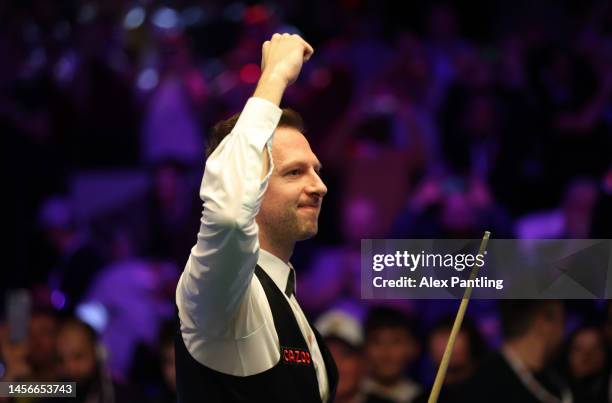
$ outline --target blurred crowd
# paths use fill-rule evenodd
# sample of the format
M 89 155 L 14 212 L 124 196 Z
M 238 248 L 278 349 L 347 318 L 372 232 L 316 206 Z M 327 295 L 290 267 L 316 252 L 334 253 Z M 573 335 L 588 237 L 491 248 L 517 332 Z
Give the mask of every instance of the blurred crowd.
M 324 165 L 323 178 L 328 187 L 317 238 L 299 244 L 292 260 L 298 270 L 297 295 L 303 308 L 325 328 L 341 372 L 338 402 L 376 401 L 419 402 L 430 386 L 446 341 L 456 304 L 452 301 L 360 301 L 360 240 L 367 238 L 480 238 L 486 228 L 497 238 L 612 238 L 612 6 L 606 1 L 567 2 L 547 1 L 394 2 L 357 0 L 282 2 L 40 0 L 13 2 L 0 0 L 0 130 L 5 143 L 9 202 L 8 262 L 0 280 L 1 295 L 26 288 L 32 307 L 30 316 L 4 315 L 0 378 L 38 380 L 71 379 L 78 383 L 83 401 L 174 401 L 172 336 L 175 323 L 174 291 L 180 272 L 196 239 L 201 208 L 198 192 L 209 130 L 217 122 L 240 110 L 259 78 L 260 45 L 275 32 L 300 33 L 316 50 L 283 102 L 304 115 L 309 141 Z M 473 378 L 493 386 L 486 374 L 517 370 L 506 365 L 514 354 L 539 357 L 533 368 L 547 388 L 561 395 L 566 388 L 584 402 L 608 401 L 611 310 L 603 301 L 563 303 L 508 302 L 525 315 L 517 318 L 493 301 L 473 301 L 452 361 L 446 384 L 473 385 Z M 458 396 L 477 387 L 448 388 Z M 12 310 L 3 296 L 0 312 Z M 546 346 L 525 352 L 524 346 Z
M 559 300 L 500 300 L 498 306 L 499 340 L 493 342 L 475 316 L 469 315 L 458 333 L 446 375 L 443 380 L 440 402 L 569 402 L 602 403 L 612 401 L 612 303 L 608 303 L 599 311 L 592 305 L 589 314 Z M 174 351 L 177 321 L 165 321 L 159 327 L 154 342 L 137 344 L 132 353 L 132 360 L 121 372 L 118 368 L 112 344 L 105 343 L 105 335 L 81 318 L 47 309 L 35 309 L 30 316 L 23 339 L 15 341 L 16 332 L 7 323 L 0 327 L 1 356 L 0 373 L 2 381 L 76 382 L 76 397 L 65 401 L 92 402 L 142 402 L 165 403 L 176 402 L 176 379 Z M 332 309 L 320 315 L 315 323 L 334 357 L 340 375 L 335 403 L 426 403 L 436 372 L 442 360 L 455 317 L 443 315 L 428 324 L 423 318 L 391 306 L 372 306 L 363 319 L 344 309 Z M 479 301 L 473 301 L 473 305 L 480 307 Z M 0 401 L 11 401 L 0 396 Z

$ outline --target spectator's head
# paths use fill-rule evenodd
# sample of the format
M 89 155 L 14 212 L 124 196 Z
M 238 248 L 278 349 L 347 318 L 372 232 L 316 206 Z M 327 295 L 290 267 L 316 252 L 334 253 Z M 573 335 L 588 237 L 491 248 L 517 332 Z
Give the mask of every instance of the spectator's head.
M 600 374 L 606 369 L 608 357 L 608 353 L 603 332 L 598 327 L 592 326 L 577 329 L 568 340 L 568 354 L 567 361 L 569 375 L 572 379 L 579 380 Z
M 445 384 L 454 384 L 462 382 L 469 378 L 476 369 L 479 362 L 483 357 L 486 347 L 483 339 L 474 323 L 470 320 L 466 318 L 457 336 L 445 379 Z M 441 361 L 453 326 L 454 318 L 443 318 L 432 330 L 428 338 L 428 347 L 430 356 L 437 369 Z
M 398 310 L 384 307 L 376 307 L 369 312 L 365 324 L 365 353 L 371 377 L 382 384 L 392 384 L 402 379 L 406 370 L 416 361 L 420 352 L 420 344 L 415 334 L 414 327 L 411 320 Z
M 57 353 L 56 346 L 58 327 L 58 319 L 55 313 L 51 310 L 37 310 L 32 313 L 29 324 L 28 345 L 29 354 L 28 358 L 34 372 L 44 376 L 49 376 L 55 373 L 57 366 Z
M 564 332 L 564 309 L 561 301 L 555 300 L 502 300 L 500 305 L 501 311 L 501 320 L 503 337 L 507 341 L 516 341 L 518 340 L 527 341 L 542 348 L 543 357 L 540 357 L 545 361 L 550 360 L 557 351 L 562 341 Z
M 339 382 L 337 388 L 336 396 L 339 401 L 350 401 L 360 391 L 361 383 L 365 374 L 364 362 L 362 349 L 363 343 L 363 336 L 361 326 L 358 321 L 342 311 L 330 311 L 319 318 L 315 325 L 325 340 L 328 347 L 336 363 L 339 374 Z
M 84 322 L 75 318 L 70 318 L 63 322 L 60 326 L 57 339 L 57 347 L 60 363 L 60 372 L 63 377 L 78 382 L 86 382 L 95 378 L 99 372 L 99 368 L 102 364 L 101 349 L 98 343 L 97 335 L 94 329 Z
M 283 111 L 272 142 L 272 158 L 274 167 L 256 219 L 259 226 L 259 238 L 262 248 L 285 255 L 291 254 L 295 242 L 314 236 L 318 230 L 318 218 L 323 197 L 328 190 L 319 175 L 320 163 L 303 134 L 303 120 L 296 112 L 286 109 Z M 239 117 L 235 116 L 218 124 L 214 128 L 209 151 L 214 150 L 231 130 Z

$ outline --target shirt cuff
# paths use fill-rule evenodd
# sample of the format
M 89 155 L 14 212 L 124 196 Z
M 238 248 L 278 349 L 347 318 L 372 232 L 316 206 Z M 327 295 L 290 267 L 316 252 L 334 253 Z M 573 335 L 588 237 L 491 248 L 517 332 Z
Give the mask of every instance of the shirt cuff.
M 255 97 L 251 97 L 247 102 L 235 126 L 234 131 L 239 132 L 244 132 L 248 133 L 249 142 L 255 146 L 259 150 L 263 151 L 264 147 L 270 141 L 282 114 L 282 110 L 278 106 L 271 102 L 261 98 Z

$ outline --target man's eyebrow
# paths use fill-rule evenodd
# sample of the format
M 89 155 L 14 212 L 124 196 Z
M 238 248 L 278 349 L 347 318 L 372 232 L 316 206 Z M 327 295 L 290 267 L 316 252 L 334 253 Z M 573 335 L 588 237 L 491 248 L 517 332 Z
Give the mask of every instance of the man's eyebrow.
M 309 163 L 305 161 L 301 160 L 291 160 L 289 161 L 284 161 L 278 164 L 278 169 L 281 170 L 296 166 L 305 166 L 309 165 Z M 315 170 L 320 171 L 323 167 L 322 163 L 321 162 L 317 160 L 313 165 L 314 165 Z

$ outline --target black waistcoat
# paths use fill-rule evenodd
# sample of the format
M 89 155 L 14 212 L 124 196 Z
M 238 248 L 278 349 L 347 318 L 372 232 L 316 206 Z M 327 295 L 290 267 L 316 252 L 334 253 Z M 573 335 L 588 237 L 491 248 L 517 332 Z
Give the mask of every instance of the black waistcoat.
M 280 344 L 280 362 L 270 369 L 255 375 L 243 377 L 224 374 L 209 368 L 196 361 L 187 350 L 179 330 L 175 341 L 177 389 L 178 403 L 220 403 L 259 402 L 274 403 L 278 402 L 313 403 L 321 402 L 316 374 L 308 348 L 292 310 L 284 295 L 264 270 L 257 266 L 255 272 L 265 292 L 273 317 Z M 333 401 L 338 379 L 337 369 L 334 360 L 317 330 L 311 325 L 323 357 L 327 371 L 329 387 L 329 402 Z

